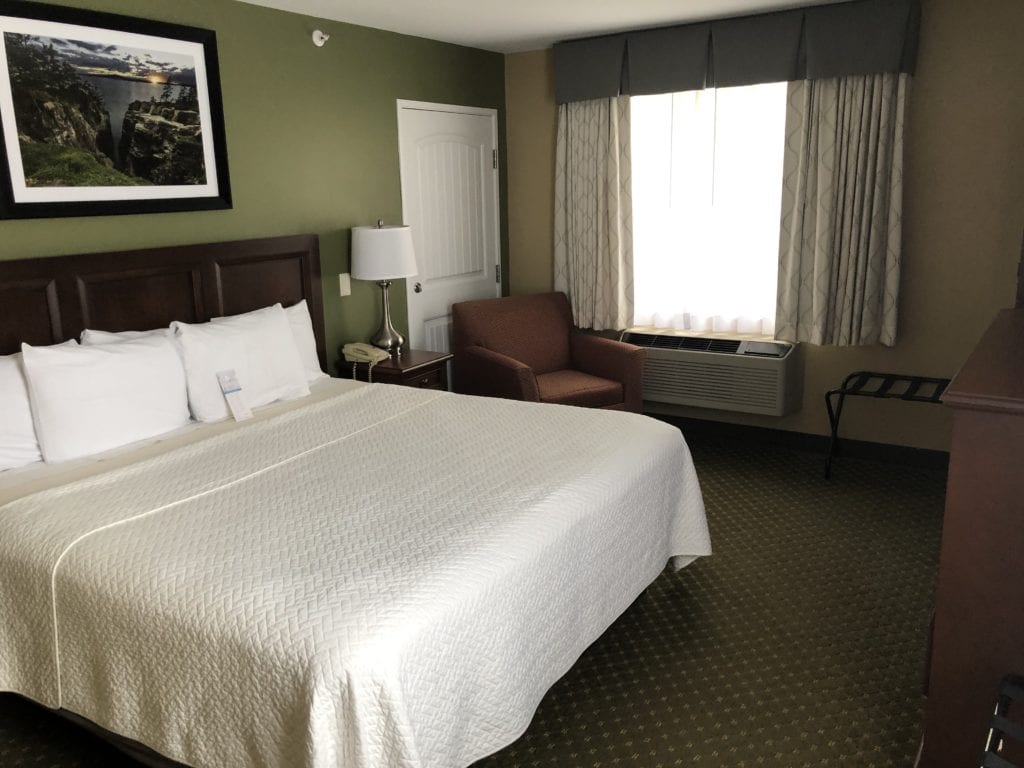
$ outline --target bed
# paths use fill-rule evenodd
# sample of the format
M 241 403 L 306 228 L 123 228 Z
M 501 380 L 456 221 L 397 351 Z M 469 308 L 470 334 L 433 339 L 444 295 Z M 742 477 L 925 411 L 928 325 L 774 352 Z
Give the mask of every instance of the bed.
M 145 748 L 150 762 L 172 761 L 198 767 L 261 766 L 375 768 L 398 766 L 467 766 L 520 736 L 545 692 L 662 570 L 711 553 L 697 477 L 679 430 L 641 416 L 330 379 L 318 384 L 309 398 L 265 407 L 253 420 L 192 427 L 96 458 L 0 474 L 0 690 L 18 693 Z M 89 327 L 109 330 L 160 327 L 182 316 L 197 321 L 305 298 L 311 306 L 321 361 L 325 351 L 316 238 L 304 236 L 157 250 L 0 263 L 0 355 L 14 350 L 18 339 L 58 343 Z

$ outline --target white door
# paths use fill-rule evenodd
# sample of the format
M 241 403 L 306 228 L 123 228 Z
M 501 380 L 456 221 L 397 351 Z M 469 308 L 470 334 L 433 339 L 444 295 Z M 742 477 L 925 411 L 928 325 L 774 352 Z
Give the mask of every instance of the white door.
M 497 155 L 497 110 L 398 100 L 398 116 L 402 197 L 404 221 L 411 229 L 419 274 L 406 280 L 409 321 L 409 347 L 435 351 L 450 351 L 451 303 L 500 295 L 500 254 Z

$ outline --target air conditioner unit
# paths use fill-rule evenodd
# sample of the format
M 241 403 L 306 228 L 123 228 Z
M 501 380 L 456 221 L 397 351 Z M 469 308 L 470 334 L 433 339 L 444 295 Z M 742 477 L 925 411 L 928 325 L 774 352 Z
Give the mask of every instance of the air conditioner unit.
M 766 415 L 781 416 L 798 409 L 802 398 L 803 367 L 798 346 L 787 342 L 691 336 L 677 334 L 627 330 L 621 335 L 623 341 L 645 348 L 647 353 L 644 375 L 644 400 L 653 403 L 665 403 Z

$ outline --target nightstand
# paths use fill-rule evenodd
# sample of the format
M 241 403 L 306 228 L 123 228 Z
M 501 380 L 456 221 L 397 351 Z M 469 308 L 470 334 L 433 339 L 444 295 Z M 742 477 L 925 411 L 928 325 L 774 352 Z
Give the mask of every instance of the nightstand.
M 449 353 L 405 349 L 400 357 L 393 357 L 378 363 L 372 368 L 372 381 L 378 383 L 387 383 L 419 388 L 448 390 L 447 363 L 453 356 Z M 353 364 L 342 357 L 338 363 L 338 372 L 340 377 L 353 378 Z M 367 381 L 368 364 L 364 363 L 355 363 L 356 380 Z

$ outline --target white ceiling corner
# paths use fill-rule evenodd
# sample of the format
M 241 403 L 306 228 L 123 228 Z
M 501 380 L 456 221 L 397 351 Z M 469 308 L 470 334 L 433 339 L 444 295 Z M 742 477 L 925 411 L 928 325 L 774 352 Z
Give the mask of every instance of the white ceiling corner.
M 325 0 L 239 0 L 253 4 L 325 19 L 339 21 L 503 53 L 511 53 L 545 48 L 557 41 L 620 31 L 770 11 L 843 0 L 514 0 Z

